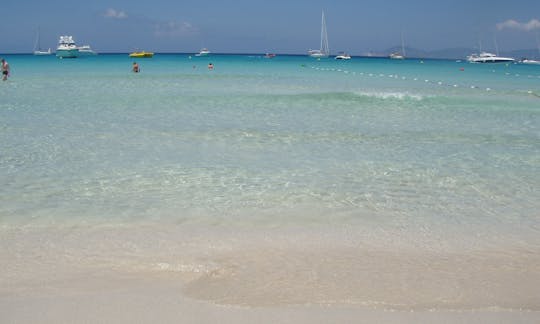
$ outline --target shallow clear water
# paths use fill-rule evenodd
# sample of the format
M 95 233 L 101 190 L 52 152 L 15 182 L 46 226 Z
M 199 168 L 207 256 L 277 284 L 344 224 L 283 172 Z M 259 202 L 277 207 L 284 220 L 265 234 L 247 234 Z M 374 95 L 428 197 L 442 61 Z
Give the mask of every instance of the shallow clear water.
M 398 309 L 540 309 L 539 277 L 540 215 L 540 70 L 537 66 L 471 64 L 449 61 L 354 58 L 348 62 L 293 56 L 274 57 L 216 55 L 205 58 L 159 54 L 150 59 L 140 59 L 141 74 L 130 73 L 133 60 L 124 55 L 107 55 L 63 61 L 53 57 L 7 56 L 13 72 L 9 81 L 0 83 L 0 244 L 0 263 L 4 264 L 0 285 L 8 296 L 61 282 L 85 281 L 88 273 L 142 274 L 144 278 L 170 273 L 185 283 L 186 296 L 228 305 L 341 304 Z M 69 291 L 69 284 L 53 293 Z M 206 67 L 211 60 L 215 67 L 211 72 Z
M 107 55 L 71 60 L 20 55 L 7 57 L 13 70 L 10 80 L 2 84 L 1 91 L 0 219 L 5 224 L 59 223 L 88 221 L 120 223 L 138 220 L 238 224 L 324 223 L 328 222 L 408 226 L 415 224 L 452 227 L 458 231 L 476 227 L 496 231 L 531 231 L 538 235 L 540 200 L 540 71 L 536 66 L 467 64 L 462 62 L 355 58 L 348 62 L 329 60 L 315 61 L 306 57 L 284 56 L 268 59 L 257 56 L 215 56 L 201 58 L 184 55 L 157 55 L 152 59 L 140 59 L 141 74 L 130 74 L 132 60 L 125 55 Z M 207 62 L 215 63 L 214 71 L 206 69 Z

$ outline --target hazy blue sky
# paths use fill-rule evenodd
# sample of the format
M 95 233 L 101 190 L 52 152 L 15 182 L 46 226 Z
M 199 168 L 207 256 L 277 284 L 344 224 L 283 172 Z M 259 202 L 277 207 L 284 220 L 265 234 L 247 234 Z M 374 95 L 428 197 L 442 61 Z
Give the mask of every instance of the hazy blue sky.
M 277 52 L 282 53 L 302 53 L 319 46 L 321 9 L 325 10 L 331 52 L 344 50 L 354 54 L 383 50 L 399 44 L 402 31 L 407 46 L 429 50 L 459 47 L 476 48 L 480 41 L 485 50 L 493 49 L 495 36 L 501 50 L 535 48 L 540 30 L 540 0 L 513 1 L 506 5 L 501 1 L 491 1 L 488 7 L 484 1 L 459 0 L 445 1 L 422 0 L 414 1 L 380 0 L 376 1 L 302 0 L 266 0 L 208 1 L 155 0 L 149 1 L 105 0 L 77 1 L 55 0 L 2 0 L 0 7 L 0 53 L 31 52 L 38 27 L 41 29 L 41 46 L 55 48 L 59 34 L 73 35 L 79 45 L 89 44 L 99 52 L 128 52 L 138 48 L 158 52 L 196 52 L 202 47 L 207 47 L 214 52 L 241 53 Z

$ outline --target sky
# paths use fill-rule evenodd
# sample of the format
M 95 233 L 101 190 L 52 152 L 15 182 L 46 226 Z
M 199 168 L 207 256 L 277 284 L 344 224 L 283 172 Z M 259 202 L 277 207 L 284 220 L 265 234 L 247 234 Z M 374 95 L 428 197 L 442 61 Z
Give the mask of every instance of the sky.
M 540 0 L 514 1 L 509 5 L 502 1 L 492 1 L 488 7 L 484 1 L 456 0 L 448 1 L 342 0 L 202 0 L 194 1 L 172 0 L 149 0 L 145 1 L 109 0 L 74 1 L 58 0 L 0 0 L 0 53 L 32 53 L 37 33 L 39 29 L 41 47 L 56 49 L 59 35 L 73 35 L 78 45 L 90 44 L 97 52 L 130 52 L 137 49 L 158 52 L 191 53 L 205 47 L 216 53 L 279 53 L 304 54 L 310 49 L 320 47 L 321 11 L 325 12 L 328 36 L 331 52 L 345 51 L 354 55 L 382 52 L 391 47 L 400 46 L 402 34 L 407 47 L 428 50 L 438 50 L 450 48 L 477 48 L 481 45 L 483 50 L 493 50 L 496 44 L 501 51 L 537 48 L 540 36 Z

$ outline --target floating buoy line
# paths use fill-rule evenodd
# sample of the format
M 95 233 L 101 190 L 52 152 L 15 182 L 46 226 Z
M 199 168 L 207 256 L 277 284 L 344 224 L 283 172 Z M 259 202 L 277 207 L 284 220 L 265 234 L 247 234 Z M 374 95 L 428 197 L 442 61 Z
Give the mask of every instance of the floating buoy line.
M 405 81 L 407 80 L 417 82 L 422 82 L 436 86 L 456 88 L 470 89 L 488 92 L 503 92 L 494 90 L 490 87 L 482 87 L 472 84 L 467 84 L 451 83 L 437 80 L 433 80 L 416 77 L 409 77 L 396 74 L 390 74 L 370 72 L 359 72 L 338 68 L 326 68 L 315 66 L 310 66 L 310 68 L 318 71 L 342 73 L 350 75 L 372 78 L 386 78 Z M 524 75 L 517 73 L 504 72 L 506 76 L 540 80 L 540 75 L 529 75 L 531 74 Z M 533 90 L 529 89 L 527 90 L 514 90 L 518 93 L 522 93 L 539 98 L 540 98 L 540 94 L 536 93 Z M 458 70 L 464 71 L 463 66 Z M 496 73 L 496 70 L 492 70 L 493 73 Z

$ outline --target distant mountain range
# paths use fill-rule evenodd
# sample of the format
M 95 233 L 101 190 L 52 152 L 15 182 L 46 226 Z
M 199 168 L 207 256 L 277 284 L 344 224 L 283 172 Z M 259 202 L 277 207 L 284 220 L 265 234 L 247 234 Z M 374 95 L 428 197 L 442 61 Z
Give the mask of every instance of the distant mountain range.
M 409 47 L 405 47 L 405 53 L 407 58 L 422 58 L 445 59 L 464 59 L 469 55 L 473 53 L 478 53 L 478 49 L 466 48 L 452 48 L 430 51 Z M 508 51 L 501 51 L 498 55 L 518 59 L 526 58 L 533 59 L 540 59 L 539 49 L 528 49 Z M 397 46 L 395 47 L 389 48 L 381 53 L 363 53 L 364 56 L 387 56 L 391 53 L 396 52 L 401 52 L 401 46 Z M 490 50 L 485 50 L 488 52 L 493 52 Z

